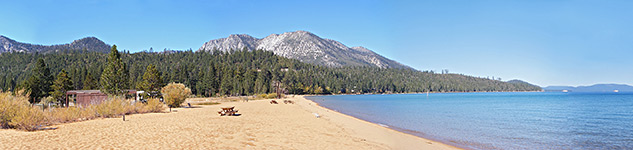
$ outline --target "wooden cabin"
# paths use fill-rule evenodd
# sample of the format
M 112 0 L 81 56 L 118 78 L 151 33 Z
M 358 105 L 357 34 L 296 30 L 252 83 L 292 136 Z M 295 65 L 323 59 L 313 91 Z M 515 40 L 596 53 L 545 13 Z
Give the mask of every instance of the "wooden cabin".
M 66 92 L 66 101 L 64 105 L 67 106 L 71 106 L 69 105 L 72 101 L 73 102 L 75 106 L 81 107 L 85 107 L 94 104 L 99 104 L 106 100 L 108 98 L 107 94 L 103 93 L 99 90 L 72 90 Z M 135 99 L 139 96 L 138 95 L 136 90 L 126 90 L 128 95 L 134 95 Z

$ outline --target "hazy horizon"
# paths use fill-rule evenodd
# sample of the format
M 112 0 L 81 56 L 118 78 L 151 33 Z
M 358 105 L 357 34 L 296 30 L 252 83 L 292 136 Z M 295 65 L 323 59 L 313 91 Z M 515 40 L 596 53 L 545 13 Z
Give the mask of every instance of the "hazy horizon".
M 0 25 L 0 34 L 20 42 L 47 45 L 68 43 L 87 36 L 94 36 L 109 44 L 116 44 L 120 50 L 141 51 L 152 47 L 156 52 L 165 49 L 196 50 L 209 40 L 226 37 L 231 34 L 248 34 L 257 38 L 300 30 L 309 31 L 321 37 L 336 40 L 350 47 L 363 46 L 391 59 L 419 70 L 429 70 L 440 71 L 447 68 L 449 72 L 479 77 L 500 77 L 504 81 L 517 79 L 541 86 L 586 86 L 596 84 L 622 84 L 633 85 L 632 59 L 633 53 L 633 31 L 628 27 L 633 26 L 633 10 L 629 9 L 633 2 L 629 1 L 459 1 L 344 1 L 320 1 L 316 2 L 290 1 L 187 1 L 85 1 L 62 3 L 55 1 L 42 0 L 38 1 L 9 1 L 0 7 L 0 19 L 6 21 Z

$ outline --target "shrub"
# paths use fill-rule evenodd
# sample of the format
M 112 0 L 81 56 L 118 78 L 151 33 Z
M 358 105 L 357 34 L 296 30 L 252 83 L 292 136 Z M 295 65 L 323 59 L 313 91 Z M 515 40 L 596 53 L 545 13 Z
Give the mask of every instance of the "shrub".
M 61 123 L 72 122 L 78 120 L 76 119 L 81 119 L 87 117 L 86 114 L 82 109 L 74 107 L 70 107 L 66 108 L 59 108 L 53 109 L 47 113 L 48 118 L 48 122 L 52 124 Z M 94 112 L 91 118 L 95 117 L 94 116 Z
M 186 85 L 179 83 L 169 83 L 169 84 L 161 89 L 165 103 L 169 106 L 171 112 L 171 108 L 177 107 L 181 107 L 180 106 L 191 93 L 191 90 L 188 88 L 184 86 Z
M 157 99 L 153 98 L 148 100 L 144 107 L 146 112 L 163 112 L 163 111 L 165 108 L 164 104 L 162 103 Z
M 38 128 L 38 126 L 44 123 L 45 119 L 44 115 L 42 111 L 36 108 L 31 107 L 28 101 L 29 97 L 20 95 L 15 96 L 8 92 L 0 92 L 0 127 L 5 128 L 15 128 L 32 131 Z
M 142 113 L 151 112 L 162 112 L 164 109 L 164 105 L 157 99 L 150 99 L 147 104 L 140 103 L 130 104 L 130 101 L 120 98 L 115 97 L 98 104 L 83 108 L 74 107 L 62 108 L 50 108 L 44 112 L 40 108 L 31 107 L 28 101 L 29 97 L 20 95 L 15 96 L 8 92 L 0 92 L 0 128 L 13 128 L 30 131 L 37 130 L 40 125 L 48 125 L 94 119 L 98 117 L 117 117 L 124 114 Z
M 133 107 L 134 111 L 134 113 L 147 113 L 148 111 L 146 109 L 146 104 L 145 104 L 141 102 L 137 102 L 132 105 L 130 106 Z
M 39 109 L 27 106 L 22 106 L 17 113 L 11 120 L 12 121 L 8 124 L 14 128 L 30 131 L 32 131 L 38 129 L 40 125 L 41 125 L 45 122 L 45 118 L 44 113 L 40 110 Z
M 131 106 L 129 102 L 128 101 L 121 98 L 109 98 L 109 99 L 97 105 L 93 105 L 92 107 L 94 107 L 96 114 L 100 117 L 106 117 L 104 118 L 114 117 L 125 114 L 129 114 L 133 112 L 134 112 L 134 108 L 130 107 Z
M 277 98 L 277 94 L 275 93 L 271 93 L 269 94 L 264 98 L 271 99 Z
M 263 96 L 267 99 L 272 99 L 277 98 L 278 95 L 275 93 L 271 93 L 269 94 L 265 96 Z M 284 98 L 286 96 L 283 94 L 282 93 L 280 97 Z
M 15 106 L 24 105 L 16 99 L 14 96 L 7 92 L 3 92 L 1 93 L 0 94 L 0 127 L 4 128 L 8 128 L 9 127 L 9 123 L 11 120 L 16 114 L 18 110 L 19 109 Z

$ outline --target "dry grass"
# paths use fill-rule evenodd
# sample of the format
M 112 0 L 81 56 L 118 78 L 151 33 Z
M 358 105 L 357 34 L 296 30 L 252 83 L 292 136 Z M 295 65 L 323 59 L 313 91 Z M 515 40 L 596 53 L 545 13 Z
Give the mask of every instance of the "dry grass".
M 93 119 L 97 117 L 95 113 L 94 112 L 93 107 L 89 107 L 85 109 L 74 107 L 70 107 L 68 108 L 60 108 L 50 109 L 47 113 L 48 119 L 48 123 L 50 124 L 54 124 L 72 122 L 84 120 L 88 120 Z
M 257 97 L 261 97 L 267 99 L 273 99 L 277 98 L 277 94 L 275 93 L 271 93 L 267 94 L 262 94 Z M 283 94 L 280 95 L 282 96 L 280 97 L 285 98 L 285 95 Z
M 15 96 L 8 92 L 2 92 L 0 95 L 0 127 L 5 128 L 14 128 L 31 131 L 36 129 L 44 122 L 46 117 L 42 111 L 36 108 L 31 107 L 28 101 L 28 97 L 19 95 Z
M 166 106 L 157 99 L 149 99 L 146 105 L 144 105 L 144 111 L 147 112 L 153 112 L 151 113 L 159 112 L 163 112 Z
M 92 105 L 85 108 L 72 107 L 64 108 L 50 108 L 43 111 L 37 107 L 33 107 L 29 104 L 27 96 L 15 95 L 8 92 L 0 92 L 0 127 L 5 128 L 13 128 L 30 131 L 37 130 L 43 125 L 50 125 L 87 120 L 101 117 L 103 118 L 118 117 L 125 114 L 130 114 L 156 112 L 163 112 L 166 106 L 157 99 L 150 99 L 147 104 L 139 103 L 131 103 L 131 101 L 120 98 L 110 98 L 102 103 L 97 105 Z

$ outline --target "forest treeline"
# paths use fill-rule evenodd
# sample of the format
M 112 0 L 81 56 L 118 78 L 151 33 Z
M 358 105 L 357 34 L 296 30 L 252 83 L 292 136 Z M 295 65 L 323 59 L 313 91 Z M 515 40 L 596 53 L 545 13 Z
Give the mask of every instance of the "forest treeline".
M 408 69 L 390 69 L 374 67 L 346 67 L 332 68 L 305 63 L 275 55 L 271 52 L 262 50 L 232 50 L 227 52 L 219 51 L 206 52 L 202 51 L 188 51 L 165 53 L 157 53 L 141 52 L 135 53 L 121 52 L 120 57 L 123 63 L 124 73 L 120 78 L 126 78 L 120 86 L 125 89 L 136 89 L 143 86 L 143 75 L 150 64 L 157 70 L 156 74 L 160 77 L 160 87 L 172 82 L 182 83 L 191 88 L 193 94 L 203 96 L 234 96 L 276 92 L 277 87 L 287 94 L 327 94 L 350 93 L 398 93 L 421 92 L 470 92 L 493 91 L 536 91 L 542 88 L 533 85 L 516 82 L 505 82 L 497 80 L 454 74 L 440 74 L 427 71 L 420 71 Z M 64 69 L 72 83 L 73 89 L 101 89 L 100 79 L 106 67 L 108 54 L 83 50 L 67 50 L 48 54 L 30 53 L 0 53 L 0 89 L 10 91 L 24 86 L 39 58 L 43 59 L 52 74 L 56 75 Z

